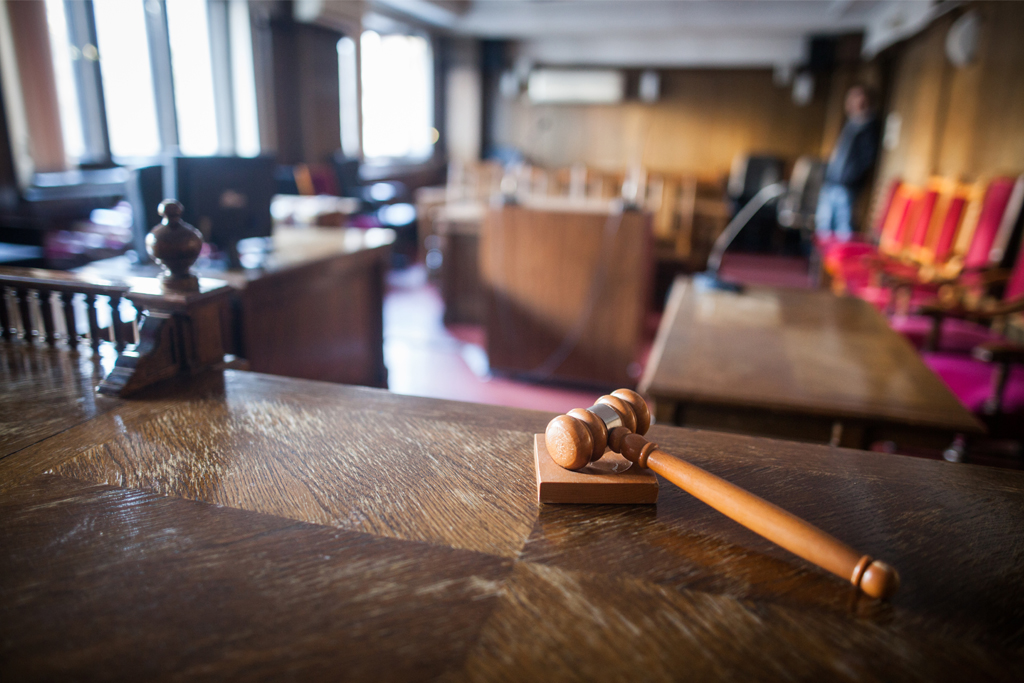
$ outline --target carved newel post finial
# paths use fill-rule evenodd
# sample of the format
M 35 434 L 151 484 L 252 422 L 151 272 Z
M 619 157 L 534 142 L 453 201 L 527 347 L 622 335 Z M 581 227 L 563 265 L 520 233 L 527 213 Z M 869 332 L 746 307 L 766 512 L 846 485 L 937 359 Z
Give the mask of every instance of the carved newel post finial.
M 166 288 L 180 290 L 198 290 L 198 280 L 191 272 L 191 268 L 199 256 L 203 245 L 202 234 L 194 227 L 182 220 L 183 206 L 178 200 L 166 199 L 157 207 L 163 221 L 152 229 L 146 238 L 146 248 L 150 256 L 164 268 L 160 279 Z

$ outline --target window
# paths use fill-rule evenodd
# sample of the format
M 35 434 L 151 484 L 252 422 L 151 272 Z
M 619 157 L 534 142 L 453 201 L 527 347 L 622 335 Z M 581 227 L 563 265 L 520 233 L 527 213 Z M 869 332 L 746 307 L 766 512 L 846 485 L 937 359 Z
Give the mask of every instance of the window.
M 45 0 L 63 137 L 68 160 L 71 166 L 147 159 L 168 152 L 199 156 L 234 152 L 245 157 L 260 154 L 252 37 L 248 2 L 240 0 L 214 4 L 206 0 L 95 0 L 91 3 Z
M 72 65 L 72 59 L 81 57 L 80 51 L 72 46 L 70 41 L 64 0 L 46 0 L 47 18 L 58 98 L 59 111 L 65 150 L 69 165 L 78 165 L 86 156 L 86 152 L 80 116 L 80 108 Z
M 254 157 L 260 154 L 260 148 L 252 35 L 248 5 L 246 0 L 231 0 L 229 7 L 229 29 L 232 90 L 233 99 L 236 153 L 241 156 Z
M 358 90 L 358 76 L 356 46 L 355 41 L 348 37 L 340 39 L 337 46 L 339 63 L 340 95 L 340 117 L 341 147 L 345 157 L 354 158 L 359 156 L 361 147 L 359 131 Z
M 179 146 L 181 154 L 193 156 L 215 155 L 218 150 L 218 140 L 210 42 L 201 38 L 209 36 L 209 30 L 206 0 L 175 0 L 166 3 L 167 21 Z
M 156 155 L 162 150 L 157 122 L 149 44 L 146 31 L 145 9 L 143 3 L 123 0 L 94 0 L 93 4 L 100 66 L 111 154 L 116 157 L 143 157 Z
M 425 37 L 405 35 L 381 35 L 373 31 L 365 31 L 361 37 L 361 71 L 364 156 L 369 159 L 392 159 L 425 160 L 431 156 L 438 134 L 433 127 L 433 81 L 432 56 L 429 41 Z

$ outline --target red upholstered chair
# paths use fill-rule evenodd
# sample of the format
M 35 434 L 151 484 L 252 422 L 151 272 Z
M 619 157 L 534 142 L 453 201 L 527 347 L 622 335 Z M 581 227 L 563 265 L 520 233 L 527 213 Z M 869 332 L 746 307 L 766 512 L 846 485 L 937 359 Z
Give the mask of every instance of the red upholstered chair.
M 905 261 L 909 256 L 911 246 L 910 239 L 920 218 L 927 226 L 935 201 L 934 193 L 903 184 L 895 195 L 885 219 L 877 248 L 855 251 L 849 250 L 841 256 L 833 259 L 829 273 L 832 279 L 832 289 L 837 293 L 854 293 L 876 280 L 876 274 L 886 264 L 896 265 Z
M 820 255 L 823 269 L 827 272 L 842 260 L 852 255 L 873 253 L 878 249 L 871 238 L 856 232 L 849 242 L 842 242 L 833 238 L 823 239 L 815 236 L 815 245 Z M 878 221 L 873 231 L 873 235 L 881 235 L 885 229 L 886 221 L 897 193 L 903 184 L 897 179 L 890 182 L 882 201 L 881 209 L 878 214 Z
M 911 284 L 909 288 L 912 310 L 923 310 L 924 314 L 893 316 L 891 323 L 894 329 L 903 334 L 919 348 L 965 353 L 978 344 L 1000 338 L 984 324 L 1007 314 L 991 315 L 992 311 L 980 310 L 978 303 L 986 300 L 992 285 L 1006 283 L 1001 306 L 1013 306 L 1018 299 L 1024 300 L 1024 272 L 1019 254 L 1012 270 L 1009 274 L 995 269 L 1003 255 L 1003 248 L 993 248 L 995 242 L 1007 243 L 1017 224 L 1024 195 L 1024 176 L 1015 183 L 1006 178 L 994 181 L 987 192 L 966 256 L 963 260 L 960 277 L 954 280 L 937 279 Z M 947 292 L 953 292 L 949 303 L 943 305 L 935 298 L 940 286 L 945 286 Z
M 866 280 L 863 276 L 859 280 L 846 283 L 850 293 L 871 303 L 881 310 L 890 310 L 895 302 L 894 293 L 902 283 L 915 283 L 919 281 L 921 272 L 944 266 L 953 254 L 953 245 L 963 223 L 964 209 L 967 203 L 969 188 L 961 185 L 952 179 L 937 178 L 930 181 L 928 190 L 915 217 L 911 218 L 912 231 L 909 245 L 899 260 L 879 258 L 873 266 L 870 278 Z M 911 292 L 909 304 L 913 309 L 934 298 L 934 290 L 923 292 Z
M 919 315 L 894 317 L 891 323 L 895 329 L 905 335 L 916 346 L 925 350 L 965 354 L 980 344 L 1003 341 L 1002 336 L 992 329 L 992 324 L 1004 322 L 1007 316 L 1024 310 L 1024 247 L 1018 254 L 1012 270 L 1006 278 L 993 276 L 992 280 L 1004 280 L 1005 288 L 1001 299 L 982 298 L 971 304 L 964 300 L 944 304 L 937 301 L 924 307 Z
M 851 242 L 835 244 L 825 252 L 822 260 L 824 271 L 831 277 L 833 290 L 842 293 L 846 291 L 847 284 L 854 279 L 858 281 L 870 272 L 870 263 L 881 254 L 898 257 L 906 246 L 912 210 L 921 195 L 921 189 L 900 182 L 895 188 L 884 212 L 880 218 L 877 245 L 867 242 Z

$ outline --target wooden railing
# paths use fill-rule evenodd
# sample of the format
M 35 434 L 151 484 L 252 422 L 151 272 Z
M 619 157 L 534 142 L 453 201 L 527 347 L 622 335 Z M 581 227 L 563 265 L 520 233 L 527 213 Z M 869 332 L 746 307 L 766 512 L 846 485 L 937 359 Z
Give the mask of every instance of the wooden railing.
M 110 281 L 64 272 L 22 268 L 0 268 L 0 335 L 8 342 L 67 346 L 74 353 L 88 346 L 96 353 L 104 343 L 110 345 L 118 352 L 114 367 L 99 385 L 99 392 L 125 396 L 153 383 L 180 373 L 192 373 L 224 363 L 223 311 L 232 290 L 222 281 L 202 280 L 195 291 L 168 290 L 157 278 L 136 278 L 123 282 Z M 131 307 L 130 320 L 124 320 L 125 307 Z
M 42 341 L 53 347 L 61 342 L 73 347 L 86 340 L 96 350 L 102 342 L 112 342 L 120 351 L 128 344 L 137 342 L 137 328 L 134 321 L 125 323 L 120 309 L 131 289 L 128 284 L 84 279 L 73 274 L 39 269 L 0 268 L 0 285 L 3 289 L 4 300 L 0 310 L 3 337 L 8 340 L 19 338 L 25 341 Z M 111 326 L 100 328 L 100 306 L 106 307 L 110 311 Z

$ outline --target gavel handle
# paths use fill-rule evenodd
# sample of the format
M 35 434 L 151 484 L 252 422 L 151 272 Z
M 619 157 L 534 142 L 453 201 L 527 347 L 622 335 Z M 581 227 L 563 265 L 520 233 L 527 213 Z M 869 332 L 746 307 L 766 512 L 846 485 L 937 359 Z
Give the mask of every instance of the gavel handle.
M 798 556 L 847 580 L 870 596 L 884 599 L 892 596 L 899 587 L 899 576 L 892 567 L 859 553 L 824 531 L 769 502 L 692 464 L 658 450 L 656 445 L 635 434 L 614 439 L 612 448 L 643 467 L 647 467 L 728 517 Z

